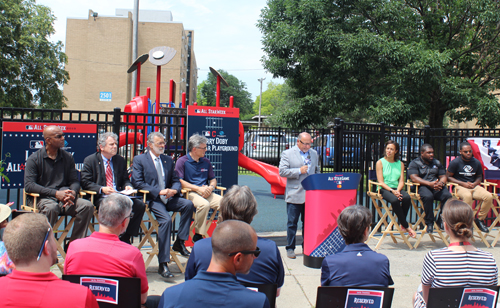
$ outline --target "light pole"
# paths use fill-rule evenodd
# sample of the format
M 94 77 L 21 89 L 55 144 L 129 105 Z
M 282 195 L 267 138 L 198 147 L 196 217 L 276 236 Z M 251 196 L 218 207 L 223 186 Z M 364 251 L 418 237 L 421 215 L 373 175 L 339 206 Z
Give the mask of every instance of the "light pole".
M 260 93 L 259 110 L 258 127 L 260 130 L 261 124 L 261 112 L 262 96 L 262 82 L 267 78 L 261 78 L 257 80 L 260 82 Z

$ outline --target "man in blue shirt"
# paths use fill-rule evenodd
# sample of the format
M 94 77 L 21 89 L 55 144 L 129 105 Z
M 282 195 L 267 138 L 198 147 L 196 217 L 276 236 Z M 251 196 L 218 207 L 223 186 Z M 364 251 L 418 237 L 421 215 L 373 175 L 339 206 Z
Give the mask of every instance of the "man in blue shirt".
M 212 235 L 212 259 L 207 270 L 199 273 L 192 279 L 183 283 L 166 289 L 161 298 L 158 308 L 207 307 L 219 308 L 232 307 L 247 308 L 271 307 L 265 294 L 249 290 L 240 284 L 236 279 L 236 273 L 248 273 L 255 259 L 261 253 L 257 245 L 257 236 L 254 229 L 245 222 L 234 220 L 228 220 L 219 224 Z
M 207 233 L 208 226 L 206 220 L 209 210 L 218 211 L 222 197 L 214 193 L 217 184 L 212 165 L 209 159 L 204 156 L 207 150 L 207 138 L 195 133 L 189 138 L 188 145 L 188 154 L 178 159 L 175 166 L 175 170 L 183 188 L 187 188 L 191 190 L 188 197 L 193 203 L 196 209 L 194 222 L 195 234 L 192 241 L 195 242 L 203 238 L 203 236 L 208 236 Z

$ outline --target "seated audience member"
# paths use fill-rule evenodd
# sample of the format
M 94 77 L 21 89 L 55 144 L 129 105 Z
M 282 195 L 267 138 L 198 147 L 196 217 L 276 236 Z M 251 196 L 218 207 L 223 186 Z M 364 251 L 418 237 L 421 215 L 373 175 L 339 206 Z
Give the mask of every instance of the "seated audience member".
M 60 128 L 56 126 L 47 126 L 43 132 L 45 143 L 44 147 L 30 155 L 26 162 L 25 171 L 25 189 L 27 193 L 36 193 L 40 195 L 37 206 L 42 214 L 46 215 L 52 227 L 57 222 L 59 213 L 63 212 L 76 218 L 74 224 L 70 241 L 71 242 L 75 239 L 85 237 L 89 223 L 93 215 L 94 207 L 90 201 L 80 198 L 77 195 L 80 189 L 80 184 L 75 167 L 75 163 L 72 155 L 63 149 L 65 143 L 64 134 Z M 33 201 L 28 197 L 28 204 Z
M 366 207 L 358 205 L 354 205 L 346 208 L 342 211 L 337 220 L 339 230 L 347 245 L 342 252 L 328 256 L 323 260 L 321 274 L 321 286 L 375 286 L 386 287 L 394 284 L 390 272 L 390 266 L 388 258 L 384 255 L 373 251 L 364 243 L 368 238 L 372 214 Z
M 381 185 L 380 192 L 383 198 L 392 205 L 393 210 L 397 216 L 403 232 L 407 232 L 412 238 L 416 238 L 416 233 L 409 225 L 406 219 L 408 211 L 411 205 L 411 198 L 407 192 L 403 190 L 404 186 L 404 164 L 400 161 L 399 144 L 392 140 L 390 140 L 385 143 L 385 150 L 384 157 L 379 160 L 376 164 L 377 183 L 378 181 Z
M 193 203 L 196 209 L 194 222 L 195 230 L 195 234 L 193 237 L 193 242 L 200 240 L 204 236 L 208 237 L 207 232 L 207 225 L 206 221 L 210 208 L 215 211 L 219 210 L 220 202 L 222 197 L 214 193 L 217 183 L 211 162 L 205 156 L 207 149 L 207 138 L 198 134 L 194 134 L 189 138 L 188 145 L 188 151 L 187 155 L 180 157 L 175 164 L 175 169 L 183 188 L 188 188 L 192 190 L 189 194 L 189 198 Z
M 227 308 L 231 307 L 246 308 L 271 307 L 265 294 L 250 290 L 241 285 L 237 280 L 236 273 L 248 273 L 255 258 L 259 257 L 260 251 L 257 245 L 257 236 L 253 228 L 245 222 L 234 220 L 227 220 L 217 226 L 211 238 L 212 246 L 212 257 L 207 271 L 201 271 L 192 279 L 166 289 L 162 295 L 159 307 L 164 308 L 200 307 L 213 308 Z
M 142 254 L 136 247 L 120 241 L 119 237 L 127 228 L 130 218 L 133 217 L 132 208 L 132 201 L 126 196 L 114 193 L 103 199 L 99 208 L 99 231 L 84 239 L 75 240 L 69 247 L 64 266 L 64 273 L 68 275 L 96 275 L 126 277 L 137 277 L 141 279 L 141 302 L 147 307 L 156 307 L 159 300 L 159 296 L 148 298 L 148 282 Z
M 58 279 L 56 275 L 50 272 L 50 267 L 58 262 L 57 253 L 57 244 L 51 227 L 44 215 L 37 213 L 29 213 L 17 217 L 11 221 L 5 229 L 4 240 L 7 251 L 16 267 L 12 273 L 0 279 L 0 291 L 1 307 L 37 307 L 66 308 L 86 307 L 99 308 L 96 299 L 89 288 Z
M 118 136 L 110 132 L 99 135 L 98 144 L 100 151 L 90 155 L 85 158 L 83 168 L 81 174 L 81 184 L 83 189 L 98 192 L 94 201 L 97 207 L 103 198 L 118 191 L 133 189 L 129 176 L 125 159 L 121 156 L 117 154 L 118 144 Z M 120 240 L 130 244 L 132 238 L 138 235 L 140 226 L 145 210 L 145 206 L 140 198 L 132 198 L 134 215 L 130 220 L 129 226 L 125 232 L 120 235 Z
M 15 268 L 14 264 L 11 260 L 8 255 L 4 244 L 0 236 L 0 275 L 9 274 Z M 11 209 L 8 205 L 0 204 L 0 229 L 4 229 L 8 223 L 7 221 L 11 213 Z
M 447 176 L 449 181 L 458 185 L 456 191 L 459 198 L 471 206 L 474 199 L 482 201 L 481 207 L 475 220 L 477 227 L 483 232 L 488 233 L 489 230 L 483 221 L 492 207 L 493 199 L 493 195 L 480 185 L 483 178 L 483 169 L 481 163 L 477 159 L 473 157 L 471 145 L 467 142 L 462 142 L 460 145 L 460 155 L 450 162 L 447 172 Z
M 280 253 L 275 243 L 271 240 L 264 238 L 258 237 L 257 241 L 257 245 L 261 251 L 259 256 L 254 262 L 248 274 L 244 274 L 240 273 L 236 275 L 238 280 L 246 282 L 261 284 L 277 284 L 278 289 L 277 296 L 279 296 L 280 290 L 284 282 L 284 269 Z M 257 213 L 257 202 L 249 187 L 234 185 L 229 190 L 222 199 L 219 219 L 226 220 L 240 220 L 250 224 Z M 209 266 L 212 256 L 212 242 L 210 238 L 206 238 L 195 243 L 186 267 L 185 276 L 186 281 L 192 279 L 201 271 L 205 271 Z
M 429 293 L 429 288 L 472 286 L 480 285 L 485 286 L 496 286 L 498 283 L 498 271 L 495 259 L 491 253 L 480 250 L 471 245 L 468 241 L 472 235 L 472 230 L 473 212 L 470 206 L 462 201 L 453 199 L 448 201 L 442 215 L 443 215 L 445 232 L 450 236 L 450 242 L 449 246 L 444 248 L 433 250 L 427 253 L 424 259 L 421 278 L 421 284 L 417 292 L 414 297 L 414 307 L 425 308 Z

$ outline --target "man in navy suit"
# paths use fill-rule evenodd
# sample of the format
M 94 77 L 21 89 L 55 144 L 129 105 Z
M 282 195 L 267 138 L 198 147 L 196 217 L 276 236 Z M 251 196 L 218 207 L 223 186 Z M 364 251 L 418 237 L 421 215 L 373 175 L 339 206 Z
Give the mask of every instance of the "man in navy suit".
M 170 259 L 170 238 L 172 226 L 172 221 L 168 211 L 180 212 L 181 216 L 177 239 L 173 245 L 172 249 L 179 252 L 184 256 L 189 256 L 189 252 L 183 242 L 189 238 L 189 228 L 194 209 L 193 203 L 180 197 L 181 184 L 174 170 L 174 164 L 172 160 L 169 156 L 163 155 L 165 147 L 165 138 L 160 132 L 153 132 L 148 135 L 148 152 L 135 157 L 133 163 L 132 183 L 135 188 L 149 191 L 147 197 L 149 202 L 149 206 L 154 214 L 159 224 L 159 232 L 158 236 L 159 252 L 158 258 L 159 262 L 159 268 L 158 273 L 165 278 L 174 278 L 167 265 Z
M 133 189 L 129 179 L 125 160 L 122 156 L 117 155 L 118 145 L 118 136 L 110 131 L 100 135 L 98 140 L 99 152 L 90 155 L 85 158 L 83 168 L 81 172 L 81 185 L 84 190 L 90 190 L 98 193 L 94 201 L 96 206 L 99 206 L 102 198 L 107 195 L 128 189 Z M 133 204 L 132 212 L 134 213 L 125 232 L 120 235 L 120 240 L 130 244 L 131 237 L 138 235 L 139 228 L 145 211 L 145 206 L 140 198 L 132 198 Z

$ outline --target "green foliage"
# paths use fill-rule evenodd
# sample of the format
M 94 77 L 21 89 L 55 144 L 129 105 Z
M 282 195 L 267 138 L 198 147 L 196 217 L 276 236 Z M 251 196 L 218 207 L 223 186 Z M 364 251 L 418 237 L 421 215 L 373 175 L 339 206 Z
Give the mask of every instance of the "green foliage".
M 444 1 L 330 0 L 268 0 L 268 6 L 262 10 L 258 26 L 262 30 L 265 55 L 263 59 L 264 67 L 276 76 L 287 79 L 296 96 L 293 108 L 287 109 L 283 119 L 295 126 L 321 125 L 339 115 L 367 116 L 370 121 L 401 125 L 416 121 L 421 121 L 434 127 L 442 127 L 445 116 L 454 121 L 476 120 L 478 125 L 492 127 L 500 124 L 500 112 L 497 97 L 491 93 L 499 87 L 500 65 L 500 3 L 496 1 L 472 0 Z
M 69 75 L 64 69 L 64 65 L 67 61 L 67 57 L 62 51 L 63 46 L 61 42 L 53 43 L 47 39 L 54 33 L 53 23 L 55 19 L 48 7 L 36 4 L 34 0 L 1 0 L 0 5 L 0 62 L 0 107 L 49 108 L 60 109 L 65 106 L 65 99 L 60 88 L 69 79 Z
M 218 71 L 230 86 L 228 88 L 221 80 L 221 90 L 220 105 L 224 107 L 229 106 L 229 100 L 230 96 L 234 96 L 234 107 L 240 108 L 240 118 L 243 119 L 253 116 L 251 94 L 246 89 L 246 84 L 224 70 L 219 69 Z M 217 78 L 210 72 L 209 72 L 206 80 L 199 84 L 197 98 L 199 105 L 210 106 L 216 106 L 216 96 Z

